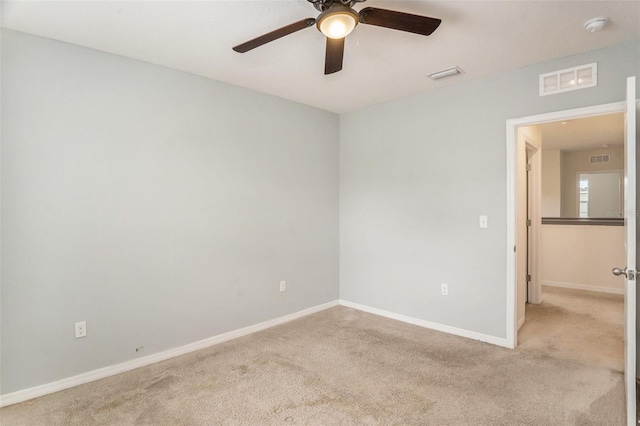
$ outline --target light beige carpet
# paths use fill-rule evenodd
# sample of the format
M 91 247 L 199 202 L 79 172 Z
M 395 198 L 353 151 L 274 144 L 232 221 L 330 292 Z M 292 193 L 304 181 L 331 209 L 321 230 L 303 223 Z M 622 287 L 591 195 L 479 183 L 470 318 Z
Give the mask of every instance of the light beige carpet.
M 528 351 L 545 351 L 555 358 L 580 361 L 588 365 L 605 367 L 622 373 L 624 369 L 624 299 L 622 295 L 616 295 L 543 286 L 543 303 L 539 305 L 527 305 L 526 314 L 526 323 L 520 330 L 518 337 L 520 349 Z
M 585 331 L 576 324 L 587 320 L 589 327 L 605 327 L 601 336 L 607 342 L 588 344 L 589 351 L 609 346 L 609 333 L 622 333 L 606 321 L 591 321 L 594 313 L 574 312 L 573 307 L 557 307 L 549 297 L 543 306 L 537 307 L 522 332 L 522 344 L 518 350 L 510 350 L 413 326 L 343 307 L 338 307 L 271 329 L 174 359 L 2 409 L 0 415 L 2 426 L 15 425 L 378 425 L 620 425 L 624 424 L 624 400 L 623 375 L 604 361 L 610 354 L 587 357 L 570 355 L 574 348 L 563 343 L 581 340 L 577 334 Z M 581 318 L 566 333 L 555 330 L 560 317 Z M 554 324 L 544 324 L 544 309 L 551 312 Z M 534 327 L 551 332 L 548 341 L 535 332 Z

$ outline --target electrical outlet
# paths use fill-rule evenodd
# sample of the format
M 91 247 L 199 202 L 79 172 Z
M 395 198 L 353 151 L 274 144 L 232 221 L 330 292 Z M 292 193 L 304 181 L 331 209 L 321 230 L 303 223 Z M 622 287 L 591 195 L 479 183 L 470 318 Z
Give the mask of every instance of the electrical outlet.
M 449 294 L 448 288 L 448 284 L 444 283 L 442 283 L 441 286 L 441 295 L 446 296 L 450 295 Z
M 76 322 L 75 325 L 75 339 L 80 338 L 88 336 L 87 335 L 86 321 L 82 321 L 80 322 Z
M 287 290 L 287 286 L 286 281 L 280 281 L 279 288 L 281 293 L 282 292 L 286 292 Z
M 488 216 L 483 215 L 479 217 L 479 226 L 481 229 L 485 229 L 488 228 Z

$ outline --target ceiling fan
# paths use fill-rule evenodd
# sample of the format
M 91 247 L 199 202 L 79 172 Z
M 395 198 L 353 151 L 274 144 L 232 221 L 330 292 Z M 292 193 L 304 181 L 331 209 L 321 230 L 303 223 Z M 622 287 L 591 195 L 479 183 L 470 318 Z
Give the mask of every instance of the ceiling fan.
M 317 18 L 307 18 L 283 27 L 233 47 L 236 52 L 243 53 L 285 36 L 314 25 L 326 36 L 325 74 L 330 74 L 340 71 L 343 65 L 344 45 L 345 38 L 359 23 L 378 26 L 427 36 L 433 33 L 441 23 L 440 19 L 372 7 L 364 8 L 358 12 L 352 8 L 356 3 L 360 3 L 367 0 L 308 0 L 315 8 L 321 12 Z

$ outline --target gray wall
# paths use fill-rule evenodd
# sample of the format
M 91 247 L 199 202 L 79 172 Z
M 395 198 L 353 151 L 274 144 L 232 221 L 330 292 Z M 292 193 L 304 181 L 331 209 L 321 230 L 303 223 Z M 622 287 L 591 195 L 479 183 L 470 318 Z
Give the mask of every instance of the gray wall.
M 88 49 L 15 32 L 2 31 L 2 329 L 2 393 L 9 393 L 171 348 L 328 302 L 338 297 L 338 116 L 327 112 L 192 75 Z M 74 321 L 87 320 L 88 338 L 74 339 Z M 278 292 L 279 280 L 288 280 L 288 293 Z
M 341 195 L 340 295 L 346 300 L 426 320 L 502 338 L 506 337 L 506 147 L 505 124 L 507 119 L 624 100 L 626 76 L 640 75 L 640 42 L 636 42 L 544 63 L 484 79 L 447 87 L 372 107 L 341 116 Z M 538 96 L 538 74 L 598 61 L 598 87 L 545 97 Z M 489 215 L 489 229 L 478 229 L 478 215 Z M 440 283 L 449 283 L 449 297 L 440 296 Z

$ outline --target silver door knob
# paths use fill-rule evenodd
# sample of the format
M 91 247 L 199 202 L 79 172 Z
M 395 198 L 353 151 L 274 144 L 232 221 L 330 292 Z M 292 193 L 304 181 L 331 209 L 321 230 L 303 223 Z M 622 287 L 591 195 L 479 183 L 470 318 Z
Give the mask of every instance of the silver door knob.
M 612 271 L 613 275 L 618 276 L 624 275 L 626 277 L 627 275 L 627 271 L 626 266 L 624 269 L 618 268 L 613 268 Z
M 638 271 L 625 267 L 624 269 L 616 268 L 612 268 L 612 273 L 617 276 L 623 275 L 630 281 L 635 281 Z

